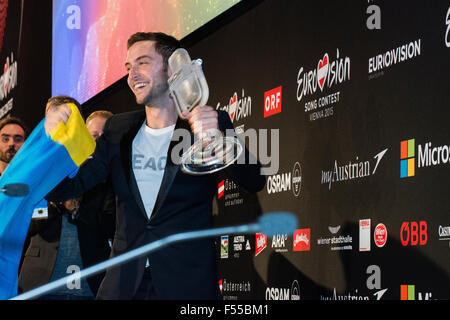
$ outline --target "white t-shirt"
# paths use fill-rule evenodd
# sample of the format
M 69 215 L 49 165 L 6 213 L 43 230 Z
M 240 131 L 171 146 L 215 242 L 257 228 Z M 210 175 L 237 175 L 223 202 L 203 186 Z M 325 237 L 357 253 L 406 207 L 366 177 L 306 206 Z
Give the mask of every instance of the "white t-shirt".
M 148 218 L 151 216 L 157 197 L 161 185 L 167 158 L 167 153 L 175 126 L 174 125 L 160 129 L 153 129 L 148 127 L 144 121 L 132 144 L 132 164 L 133 170 L 141 196 Z

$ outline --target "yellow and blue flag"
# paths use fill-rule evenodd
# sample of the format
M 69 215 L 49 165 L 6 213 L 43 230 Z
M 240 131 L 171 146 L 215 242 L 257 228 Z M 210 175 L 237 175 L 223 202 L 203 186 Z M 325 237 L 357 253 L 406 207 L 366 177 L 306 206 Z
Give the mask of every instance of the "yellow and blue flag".
M 18 269 L 26 236 L 34 209 L 39 202 L 56 186 L 67 176 L 73 177 L 80 166 L 95 150 L 95 141 L 89 133 L 78 109 L 74 104 L 69 103 L 68 105 L 72 112 L 66 124 L 61 122 L 51 130 L 49 136 L 45 133 L 44 124 L 45 119 L 41 121 L 33 131 L 0 178 L 0 189 L 6 185 L 19 183 L 28 185 L 29 191 L 28 195 L 24 197 L 11 197 L 0 192 L 0 299 L 8 299 L 17 295 Z

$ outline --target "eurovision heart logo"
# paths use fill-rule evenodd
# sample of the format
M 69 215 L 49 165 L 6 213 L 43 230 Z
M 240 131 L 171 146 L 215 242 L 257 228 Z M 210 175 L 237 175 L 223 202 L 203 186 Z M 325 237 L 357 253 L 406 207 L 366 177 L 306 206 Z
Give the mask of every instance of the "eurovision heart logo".
M 229 106 L 229 111 L 228 111 L 232 122 L 234 119 L 235 114 L 237 106 L 237 93 L 234 93 L 233 97 L 231 99 L 230 97 Z
M 328 74 L 328 69 L 329 65 L 328 62 L 329 60 L 327 52 L 321 60 L 320 59 L 317 68 L 317 74 L 318 84 L 322 92 L 325 82 L 326 78 Z

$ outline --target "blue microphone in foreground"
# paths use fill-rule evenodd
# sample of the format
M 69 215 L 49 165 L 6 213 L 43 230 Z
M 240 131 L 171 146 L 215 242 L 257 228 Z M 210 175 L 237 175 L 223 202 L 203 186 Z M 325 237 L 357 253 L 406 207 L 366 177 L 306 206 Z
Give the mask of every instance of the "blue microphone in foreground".
M 29 194 L 29 189 L 28 185 L 20 183 L 12 183 L 14 184 L 10 184 L 3 186 L 5 187 L 0 188 L 0 192 L 3 193 L 8 196 L 13 197 L 24 197 Z
M 187 232 L 177 234 L 166 237 L 105 261 L 98 264 L 82 270 L 78 272 L 24 293 L 13 298 L 10 300 L 24 300 L 33 299 L 50 292 L 67 284 L 83 278 L 91 276 L 104 271 L 109 268 L 114 267 L 150 253 L 173 243 L 203 238 L 213 237 L 225 234 L 247 234 L 262 233 L 270 237 L 279 234 L 293 234 L 297 228 L 297 217 L 291 213 L 285 212 L 275 212 L 262 215 L 255 223 L 244 225 L 227 227 Z
M 261 216 L 256 224 L 260 230 L 259 233 L 262 233 L 268 236 L 273 236 L 279 234 L 293 234 L 297 228 L 297 217 L 291 213 L 285 212 L 280 212 L 278 213 L 271 213 Z

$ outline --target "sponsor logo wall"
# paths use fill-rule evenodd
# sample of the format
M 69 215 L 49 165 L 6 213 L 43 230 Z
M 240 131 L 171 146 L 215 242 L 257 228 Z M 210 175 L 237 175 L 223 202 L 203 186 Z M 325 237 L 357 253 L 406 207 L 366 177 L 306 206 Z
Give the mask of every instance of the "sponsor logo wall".
M 50 96 L 51 74 L 51 1 L 30 2 L 22 1 L 1 0 L 0 6 L 0 119 L 13 115 L 22 119 L 31 131 L 42 119 L 44 115 L 44 106 Z
M 449 4 L 441 3 L 430 6 L 424 1 L 320 1 L 282 2 L 266 0 L 214 33 L 212 37 L 190 48 L 192 57 L 201 57 L 210 88 L 209 104 L 229 113 L 238 135 L 249 136 L 246 132 L 256 129 L 258 140 L 264 134 L 278 129 L 277 141 L 266 139 L 266 147 L 258 143 L 255 151 L 264 166 L 267 162 L 261 155 L 270 156 L 273 161 L 277 152 L 278 166 L 266 178 L 266 187 L 254 197 L 250 197 L 225 174 L 217 183 L 217 205 L 214 222 L 220 226 L 250 222 L 261 214 L 274 211 L 290 211 L 298 216 L 299 226 L 293 234 L 265 235 L 225 235 L 217 239 L 219 276 L 228 284 L 223 291 L 224 299 L 304 300 L 411 300 L 450 299 L 450 264 L 447 259 L 450 252 L 449 188 L 449 167 L 450 71 Z
M 450 240 L 449 197 L 450 41 L 450 4 L 446 2 L 372 0 L 368 1 L 341 0 L 264 1 L 250 1 L 245 11 L 231 12 L 229 22 L 211 30 L 211 34 L 188 47 L 192 59 L 201 58 L 210 91 L 208 105 L 228 113 L 237 133 L 260 161 L 266 174 L 266 186 L 255 195 L 249 194 L 222 171 L 213 186 L 217 192 L 213 206 L 213 220 L 216 227 L 251 223 L 261 214 L 276 211 L 288 211 L 297 215 L 299 224 L 295 233 L 271 236 L 231 234 L 216 238 L 219 284 L 224 299 L 243 300 L 367 300 L 450 299 Z M 121 92 L 104 98 L 115 112 L 129 111 L 128 90 L 125 82 Z
M 19 44 L 19 35 L 18 31 L 21 23 L 20 18 L 21 6 L 16 3 L 11 3 L 11 1 L 1 1 L 2 6 L 0 16 L 0 66 L 2 67 L 0 70 L 0 118 L 4 117 L 11 112 L 15 104 L 14 99 L 15 90 L 18 84 L 18 64 L 17 60 Z

